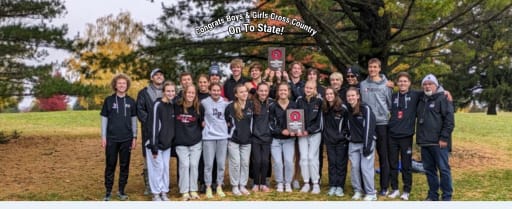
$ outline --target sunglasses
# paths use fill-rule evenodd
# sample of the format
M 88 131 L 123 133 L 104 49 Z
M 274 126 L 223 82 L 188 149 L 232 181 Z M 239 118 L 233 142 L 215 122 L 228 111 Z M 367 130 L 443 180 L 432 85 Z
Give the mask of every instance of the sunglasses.
M 355 78 L 357 76 L 353 75 L 348 75 L 345 77 L 350 78 Z

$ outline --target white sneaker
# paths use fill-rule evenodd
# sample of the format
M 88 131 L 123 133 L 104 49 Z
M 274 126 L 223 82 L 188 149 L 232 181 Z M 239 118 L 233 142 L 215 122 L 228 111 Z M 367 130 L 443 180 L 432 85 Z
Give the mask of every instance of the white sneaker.
M 164 201 L 170 201 L 170 200 L 167 195 L 167 193 L 161 193 L 160 196 L 161 200 Z
M 330 187 L 330 188 L 327 194 L 329 195 L 327 196 L 331 196 L 335 195 L 335 194 L 337 187 Z
M 360 192 L 354 192 L 356 193 L 352 196 L 352 200 L 361 200 L 363 196 L 364 195 Z
M 292 189 L 291 184 L 287 183 L 285 185 L 285 192 L 292 192 Z
M 406 192 L 405 192 L 400 196 L 400 200 L 401 199 L 406 201 L 409 200 L 409 196 L 410 194 Z
M 314 185 L 313 183 L 313 188 L 311 192 L 313 194 L 319 194 L 321 191 L 319 184 L 315 183 Z
M 309 183 L 305 183 L 300 191 L 300 192 L 307 193 L 309 192 L 310 188 L 310 187 Z
M 297 190 L 301 188 L 300 185 L 299 181 L 298 180 L 294 180 L 292 184 L 293 184 L 293 189 Z
M 371 195 L 366 195 L 364 198 L 365 201 L 377 201 L 378 199 L 377 200 L 377 195 L 375 194 Z
M 276 191 L 279 192 L 283 192 L 284 191 L 283 184 L 284 183 L 278 183 L 277 186 Z
M 160 194 L 153 194 L 152 201 L 162 201 L 162 197 L 161 199 Z
M 388 195 L 388 198 L 390 198 L 394 199 L 400 196 L 400 194 L 399 190 L 394 190 L 391 192 L 392 193 Z
M 344 195 L 343 188 L 341 187 L 336 187 L 335 194 L 335 195 L 339 197 L 343 197 Z
M 232 191 L 233 195 L 236 196 L 241 196 L 242 194 L 239 189 L 238 186 L 233 186 Z

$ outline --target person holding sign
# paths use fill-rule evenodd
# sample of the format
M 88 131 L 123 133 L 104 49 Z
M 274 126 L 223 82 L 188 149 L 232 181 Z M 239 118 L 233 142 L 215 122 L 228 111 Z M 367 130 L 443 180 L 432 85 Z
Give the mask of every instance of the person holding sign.
M 312 194 L 320 194 L 319 175 L 319 151 L 321 140 L 321 132 L 323 124 L 321 108 L 322 104 L 322 99 L 317 97 L 316 87 L 317 83 L 314 81 L 308 81 L 305 86 L 304 91 L 305 96 L 297 98 L 297 104 L 299 108 L 304 110 L 306 130 L 297 134 L 299 143 L 300 163 L 301 172 L 304 182 L 301 192 L 305 193 L 310 191 L 310 177 L 313 184 Z
M 292 192 L 291 184 L 293 179 L 294 172 L 295 140 L 295 133 L 289 131 L 287 127 L 287 110 L 296 109 L 297 107 L 295 102 L 289 100 L 291 89 L 287 82 L 282 82 L 278 84 L 276 93 L 277 97 L 277 101 L 271 104 L 269 108 L 269 126 L 273 138 L 271 146 L 271 155 L 274 163 L 273 166 L 274 174 L 277 185 L 276 192 Z

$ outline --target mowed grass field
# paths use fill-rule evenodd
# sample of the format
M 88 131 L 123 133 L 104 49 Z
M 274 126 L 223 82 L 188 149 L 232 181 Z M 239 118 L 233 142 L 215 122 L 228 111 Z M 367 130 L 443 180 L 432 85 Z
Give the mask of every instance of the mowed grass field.
M 9 133 L 15 130 L 21 131 L 22 137 L 7 144 L 0 144 L 0 200 L 22 200 L 26 201 L 41 200 L 101 200 L 104 193 L 103 175 L 104 169 L 104 152 L 100 145 L 100 120 L 99 111 L 65 111 L 60 112 L 0 114 L 0 130 Z M 491 201 L 512 200 L 512 124 L 512 113 L 500 113 L 496 116 L 489 116 L 479 113 L 456 113 L 456 126 L 453 136 L 453 151 L 451 161 L 454 190 L 453 200 L 464 201 Z M 306 194 L 295 191 L 291 193 L 258 193 L 240 197 L 231 196 L 228 178 L 225 178 L 227 197 L 221 199 L 217 197 L 210 200 L 247 201 L 309 201 L 349 201 L 353 193 L 350 182 L 350 174 L 346 181 L 344 197 L 330 197 L 326 195 L 328 188 L 327 161 L 325 156 L 321 186 L 323 192 L 318 195 Z M 147 201 L 152 198 L 143 195 L 143 183 L 141 175 L 142 164 L 140 143 L 133 152 L 127 190 L 131 200 Z M 414 173 L 411 200 L 423 200 L 427 192 L 426 177 L 420 173 Z M 181 200 L 178 192 L 175 166 L 177 161 L 171 159 L 171 190 L 170 195 L 172 200 Z M 415 159 L 419 159 L 419 149 L 415 149 Z M 380 196 L 379 200 L 392 200 Z M 378 189 L 378 174 L 375 180 Z M 115 193 L 118 185 L 114 184 Z M 207 200 L 202 194 L 202 201 Z

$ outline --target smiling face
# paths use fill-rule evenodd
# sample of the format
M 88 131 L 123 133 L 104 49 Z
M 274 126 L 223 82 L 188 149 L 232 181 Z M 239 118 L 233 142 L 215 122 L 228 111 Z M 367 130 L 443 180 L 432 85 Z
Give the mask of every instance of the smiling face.
M 306 97 L 310 97 L 314 95 L 315 93 L 316 95 L 316 82 L 310 81 L 308 81 L 305 86 L 304 91 Z
M 116 92 L 121 93 L 126 93 L 127 91 L 128 82 L 127 80 L 123 78 L 118 78 L 120 79 L 117 79 L 115 86 Z
M 169 100 L 167 101 L 170 101 L 175 97 L 176 93 L 175 89 L 175 85 L 166 85 L 163 92 L 164 96 Z
M 207 92 L 208 92 L 209 81 L 208 80 L 205 76 L 201 76 L 200 78 L 199 76 L 198 83 L 199 91 L 204 93 Z
M 219 98 L 220 100 L 221 93 L 221 89 L 220 85 L 212 85 L 210 89 L 210 96 L 211 96 L 213 100 L 218 101 Z
M 398 78 L 397 82 L 399 90 L 399 92 L 404 93 L 408 91 L 411 85 L 411 83 L 409 79 L 405 76 L 402 76 Z
M 349 85 L 353 86 L 357 85 L 358 81 L 356 75 L 352 73 L 348 73 L 347 76 L 347 81 Z
M 370 78 L 371 77 L 378 77 L 381 70 L 381 68 L 379 64 L 375 62 L 374 63 L 370 63 L 368 66 L 368 70 Z
M 163 84 L 164 80 L 165 80 L 164 75 L 162 72 L 158 72 L 156 73 L 151 77 L 151 81 L 153 84 L 154 85 L 158 86 Z
M 303 68 L 302 67 L 300 64 L 293 64 L 292 68 L 291 69 L 291 77 L 294 78 L 299 78 L 301 77 Z
M 269 92 L 269 86 L 267 85 L 259 85 L 256 94 L 257 92 L 258 98 L 261 102 L 262 101 L 266 100 L 268 98 Z
M 188 86 L 193 85 L 192 76 L 190 75 L 183 75 L 185 76 L 181 76 L 180 81 L 182 87 L 184 88 Z
M 261 77 L 261 69 L 258 67 L 254 67 L 250 69 L 251 78 L 254 80 L 259 80 Z
M 331 105 L 334 102 L 335 98 L 335 93 L 333 89 L 329 88 L 328 87 L 325 91 L 325 97 L 326 101 L 330 103 Z
M 338 77 L 335 77 L 331 76 L 330 81 L 331 87 L 337 90 L 339 90 L 341 87 L 343 83 L 343 80 Z
M 245 102 L 247 99 L 248 95 L 248 91 L 246 87 L 242 85 L 235 89 L 235 97 L 240 101 Z
M 280 84 L 278 87 L 278 99 L 288 99 L 290 94 L 289 86 L 286 84 Z
M 430 96 L 435 92 L 437 91 L 437 87 L 434 82 L 433 82 L 429 80 L 428 80 L 424 82 L 423 81 L 422 88 L 423 86 L 423 90 L 425 94 L 425 95 Z
M 197 95 L 196 88 L 192 85 L 188 86 L 187 86 L 185 93 L 185 101 L 188 103 L 192 103 Z
M 237 77 L 241 76 L 242 68 L 242 66 L 238 65 L 234 65 L 236 66 L 231 66 L 232 75 L 233 77 Z
M 357 90 L 356 90 L 350 89 L 352 90 L 348 90 L 346 94 L 347 98 L 347 102 L 353 107 L 355 107 L 357 104 L 360 98 L 360 96 Z

